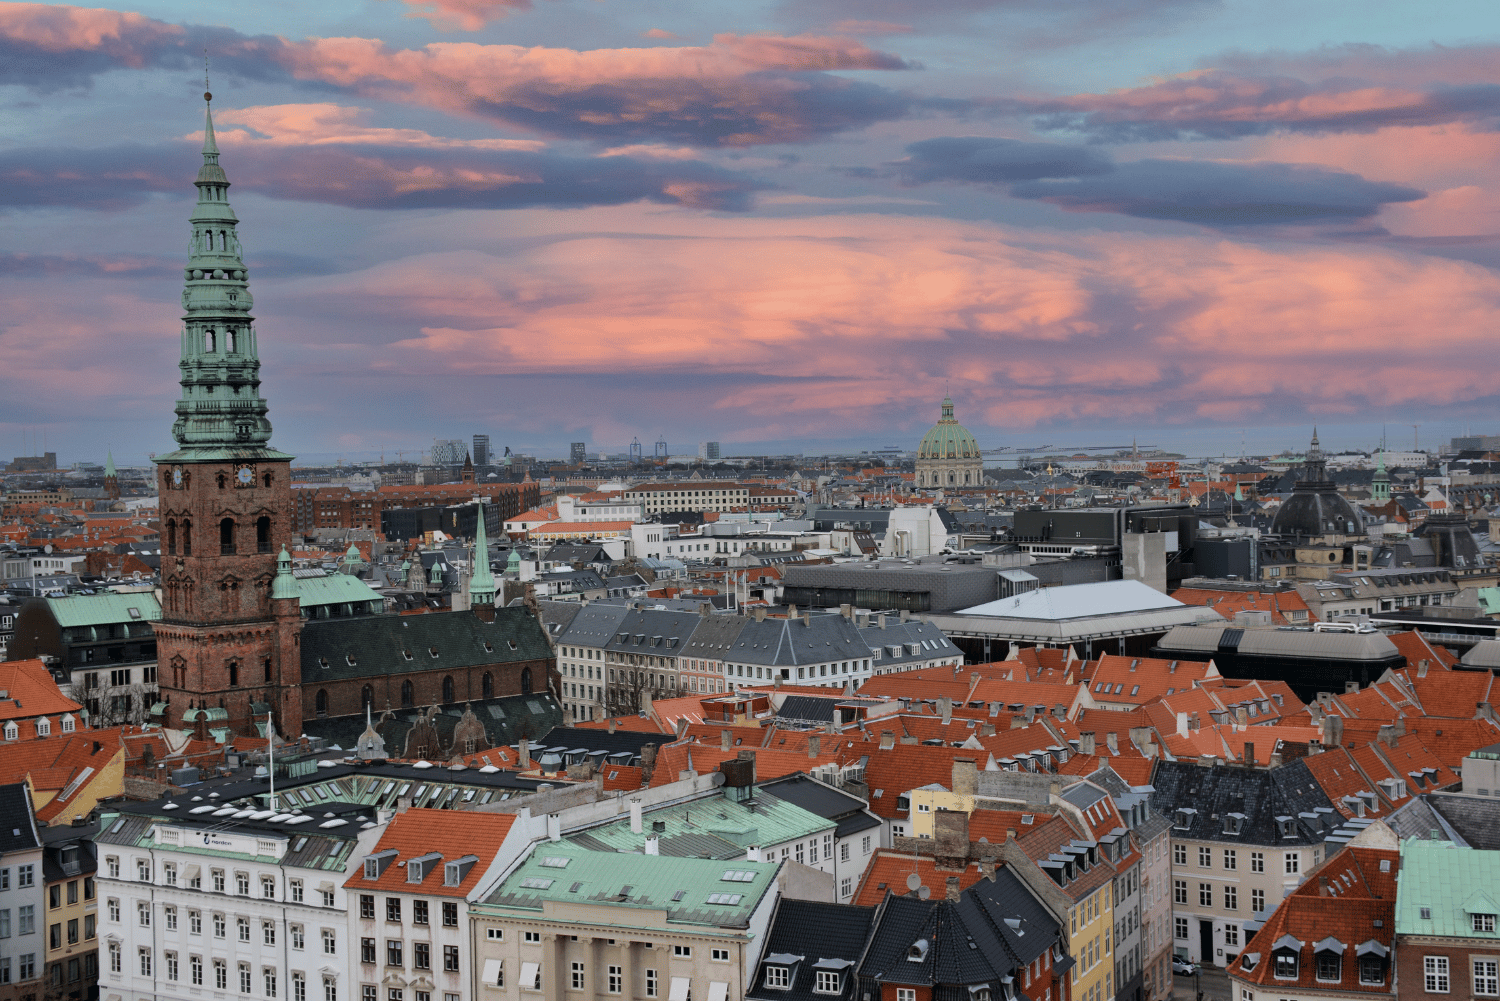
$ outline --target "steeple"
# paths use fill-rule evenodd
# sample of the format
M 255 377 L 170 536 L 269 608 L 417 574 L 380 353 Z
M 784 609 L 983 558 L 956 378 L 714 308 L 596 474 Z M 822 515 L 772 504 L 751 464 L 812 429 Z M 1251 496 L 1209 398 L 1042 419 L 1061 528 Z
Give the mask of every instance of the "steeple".
M 955 421 L 954 403 L 951 398 L 945 396 L 941 405 L 941 416 L 940 420 L 946 422 L 951 422 Z
M 1383 503 L 1390 500 L 1390 479 L 1384 463 L 1383 450 L 1377 452 L 1377 466 L 1374 474 L 1372 486 L 1372 502 Z
M 211 94 L 205 91 L 205 127 L 201 166 L 194 182 L 199 195 L 191 218 L 190 256 L 185 272 L 180 359 L 181 396 L 176 405 L 173 435 L 183 450 L 165 458 L 169 461 L 188 461 L 232 448 L 237 458 L 280 458 L 282 454 L 265 448 L 271 435 L 266 402 L 260 395 L 260 370 L 247 272 L 237 234 L 237 218 L 226 196 L 230 183 L 221 165 L 212 119 Z
M 472 567 L 472 575 L 469 582 L 471 607 L 477 608 L 486 607 L 493 608 L 495 599 L 495 583 L 489 564 L 484 504 L 481 500 L 477 507 L 476 531 Z
M 1306 473 L 1302 483 L 1316 483 L 1320 484 L 1327 481 L 1326 460 L 1320 445 L 1316 427 L 1314 426 L 1312 438 L 1304 462 Z
M 106 497 L 111 500 L 119 500 L 120 492 L 117 474 L 112 457 L 112 452 L 108 452 L 104 472 L 104 483 L 103 487 Z
M 117 473 L 112 457 L 112 451 L 108 451 L 103 475 L 107 478 L 116 477 Z

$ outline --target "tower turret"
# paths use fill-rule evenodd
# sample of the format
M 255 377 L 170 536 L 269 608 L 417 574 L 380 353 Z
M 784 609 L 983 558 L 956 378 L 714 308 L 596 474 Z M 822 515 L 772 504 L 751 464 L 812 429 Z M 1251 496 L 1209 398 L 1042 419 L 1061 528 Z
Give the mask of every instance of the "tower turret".
M 474 550 L 469 591 L 471 607 L 483 618 L 493 620 L 496 591 L 495 580 L 490 570 L 484 504 L 481 500 L 478 505 Z

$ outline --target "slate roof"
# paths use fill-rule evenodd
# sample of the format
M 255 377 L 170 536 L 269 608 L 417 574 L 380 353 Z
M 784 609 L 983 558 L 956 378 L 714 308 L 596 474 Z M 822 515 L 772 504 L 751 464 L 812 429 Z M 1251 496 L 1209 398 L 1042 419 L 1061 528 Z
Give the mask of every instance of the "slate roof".
M 758 788 L 762 794 L 791 802 L 809 812 L 836 822 L 836 837 L 843 838 L 858 831 L 879 826 L 881 821 L 867 812 L 864 800 L 839 790 L 802 773 L 798 773 L 774 781 L 761 784 Z
M 1194 761 L 1160 761 L 1153 777 L 1152 808 L 1173 820 L 1173 838 L 1268 845 L 1308 845 L 1321 843 L 1340 815 L 1301 759 L 1270 770 L 1219 765 L 1206 769 Z M 1244 813 L 1240 834 L 1226 834 L 1224 819 L 1230 813 Z M 1292 817 L 1294 836 L 1283 837 L 1277 825 L 1277 817 Z M 1331 819 L 1330 823 L 1315 822 L 1301 814 L 1316 814 L 1321 807 L 1326 812 L 1320 815 Z M 1175 811 L 1184 808 L 1194 810 L 1184 827 Z
M 814 614 L 806 618 L 784 619 L 746 620 L 739 636 L 724 655 L 724 659 L 740 663 L 778 667 L 825 663 L 831 661 L 870 658 L 870 650 L 860 631 L 851 620 L 837 614 Z
M 553 655 L 541 624 L 525 606 L 496 608 L 493 622 L 486 622 L 470 611 L 451 611 L 405 616 L 374 616 L 309 621 L 303 629 L 301 642 L 302 682 L 309 685 L 330 681 L 550 659 Z
M 41 843 L 33 816 L 30 797 L 24 783 L 0 785 L 0 816 L 5 820 L 0 826 L 0 855 L 41 847 Z
M 592 751 L 606 751 L 610 754 L 628 752 L 638 755 L 647 744 L 659 746 L 671 743 L 676 739 L 674 735 L 618 729 L 612 734 L 607 729 L 579 728 L 559 725 L 546 732 L 539 738 L 532 740 L 531 751 L 534 755 L 544 748 L 564 747 L 570 750 L 585 749 Z
M 454 732 L 466 709 L 470 709 L 484 728 L 489 746 L 499 747 L 518 743 L 523 736 L 533 740 L 564 721 L 565 712 L 548 691 L 526 695 L 505 696 L 487 700 L 479 699 L 443 706 L 431 721 L 444 748 L 452 748 Z M 400 756 L 405 748 L 407 736 L 428 707 L 409 707 L 384 710 L 375 714 L 375 728 L 384 741 L 387 753 L 394 758 Z M 305 721 L 302 729 L 308 736 L 322 738 L 343 749 L 354 749 L 366 725 L 364 714 L 316 718 Z
M 557 643 L 602 648 L 612 641 L 620 624 L 631 610 L 628 606 L 593 602 L 578 610 L 561 632 L 553 634 Z
M 777 718 L 790 721 L 824 723 L 835 721 L 838 699 L 801 695 L 788 695 L 776 713 Z
M 875 908 L 794 899 L 782 896 L 772 916 L 759 966 L 744 996 L 761 1001 L 817 1001 L 828 998 L 852 998 L 855 994 L 856 977 L 847 975 L 842 978 L 842 991 L 838 994 L 814 993 L 818 964 L 829 959 L 847 961 L 851 966 L 858 961 L 870 932 Z M 791 982 L 787 989 L 766 987 L 764 967 L 772 962 L 771 957 L 787 958 L 800 957 L 792 964 Z M 824 969 L 836 968 L 825 962 Z
M 916 620 L 894 621 L 888 616 L 885 628 L 874 625 L 859 628 L 859 632 L 871 650 L 880 649 L 879 655 L 871 666 L 883 671 L 900 670 L 903 664 L 924 662 L 940 656 L 962 656 L 962 652 L 952 643 L 935 623 Z M 892 647 L 899 647 L 899 652 L 892 652 Z M 918 648 L 912 653 L 911 646 Z

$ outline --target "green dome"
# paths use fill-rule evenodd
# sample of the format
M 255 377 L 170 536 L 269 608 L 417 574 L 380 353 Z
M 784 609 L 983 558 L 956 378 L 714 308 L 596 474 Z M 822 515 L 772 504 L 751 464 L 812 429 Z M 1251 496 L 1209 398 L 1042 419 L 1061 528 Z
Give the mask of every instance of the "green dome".
M 950 397 L 942 400 L 942 415 L 940 421 L 929 430 L 922 440 L 917 455 L 917 459 L 982 459 L 978 442 L 969 431 L 957 422 L 954 416 L 954 404 Z

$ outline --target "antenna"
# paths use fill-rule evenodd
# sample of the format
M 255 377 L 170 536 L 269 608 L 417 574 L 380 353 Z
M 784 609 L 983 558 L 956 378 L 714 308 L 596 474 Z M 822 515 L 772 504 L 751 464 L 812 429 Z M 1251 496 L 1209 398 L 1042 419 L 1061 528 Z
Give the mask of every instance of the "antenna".
M 1422 422 L 1418 422 L 1410 425 L 1414 430 L 1414 451 L 1419 451 L 1418 438 L 1418 429 L 1422 426 Z
M 268 709 L 267 714 L 268 762 L 268 775 L 270 783 L 269 808 L 274 811 L 277 809 L 274 781 L 274 726 L 272 716 L 272 712 Z

